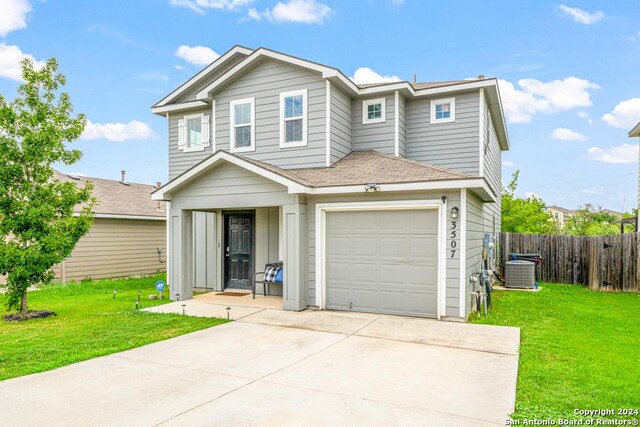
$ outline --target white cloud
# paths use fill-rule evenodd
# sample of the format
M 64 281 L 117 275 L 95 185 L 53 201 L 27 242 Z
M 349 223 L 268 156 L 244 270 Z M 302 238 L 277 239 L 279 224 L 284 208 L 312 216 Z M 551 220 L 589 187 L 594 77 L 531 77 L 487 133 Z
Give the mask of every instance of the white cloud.
M 21 70 L 21 66 L 20 62 L 25 58 L 31 59 L 34 63 L 35 68 L 39 68 L 43 66 L 44 62 L 36 60 L 33 55 L 24 53 L 18 46 L 8 45 L 0 42 L 0 78 L 2 77 L 18 81 L 22 81 Z
M 173 68 L 179 71 L 181 71 L 185 69 L 183 66 L 179 65 L 174 65 Z
M 193 46 L 181 45 L 175 53 L 176 56 L 182 59 L 191 64 L 201 66 L 208 65 L 220 56 L 218 53 L 207 47 L 203 46 Z
M 592 147 L 588 149 L 587 156 L 590 159 L 606 163 L 615 164 L 630 164 L 638 162 L 638 144 L 625 144 L 608 148 Z
M 534 198 L 543 200 L 542 199 L 544 198 L 542 196 L 534 192 L 526 192 L 525 195 L 526 198 L 530 199 Z
M 509 160 L 506 160 L 502 162 L 502 165 L 506 167 L 515 167 L 515 163 L 514 162 Z
M 375 83 L 384 83 L 400 81 L 402 80 L 396 75 L 382 75 L 378 73 L 372 69 L 368 67 L 358 67 L 351 78 L 356 84 Z
M 587 137 L 583 134 L 572 130 L 567 128 L 557 128 L 552 131 L 551 135 L 553 139 L 571 141 L 586 141 Z
M 172 6 L 188 8 L 189 9 L 200 14 L 204 14 L 205 9 L 226 10 L 236 11 L 253 3 L 256 0 L 170 0 L 169 2 Z
M 601 119 L 607 123 L 607 124 L 613 127 L 630 130 L 632 128 L 640 121 L 640 98 L 631 98 L 631 99 L 620 102 L 614 108 L 612 112 L 604 114 Z
M 581 111 L 577 113 L 577 116 L 580 118 L 586 119 L 590 117 L 588 112 Z
M 593 24 L 599 21 L 604 17 L 604 12 L 598 11 L 591 13 L 579 8 L 571 7 L 564 5 L 559 5 L 558 8 L 559 9 L 568 15 L 572 17 L 574 21 L 582 24 L 589 25 Z
M 27 0 L 0 0 L 0 9 L 3 13 L 0 13 L 0 36 L 4 37 L 10 32 L 24 28 L 27 26 L 27 17 L 32 8 L 30 2 Z
M 505 80 L 499 80 L 500 91 L 504 104 L 505 113 L 509 122 L 514 123 L 528 123 L 535 114 L 542 113 L 549 114 L 581 107 L 587 107 L 592 105 L 589 90 L 601 88 L 600 86 L 588 80 L 572 76 L 545 82 L 535 79 L 523 79 L 518 81 L 518 88 L 512 83 Z
M 151 128 L 146 124 L 137 120 L 133 120 L 127 123 L 94 123 L 87 119 L 86 127 L 80 138 L 86 140 L 105 139 L 111 141 L 140 140 L 144 140 L 152 138 L 154 134 Z
M 280 1 L 271 9 L 267 9 L 261 12 L 257 11 L 255 8 L 249 9 L 247 19 L 250 19 L 259 21 L 263 19 L 277 23 L 323 24 L 328 17 L 332 14 L 333 10 L 328 6 L 315 0 L 290 0 L 285 3 Z

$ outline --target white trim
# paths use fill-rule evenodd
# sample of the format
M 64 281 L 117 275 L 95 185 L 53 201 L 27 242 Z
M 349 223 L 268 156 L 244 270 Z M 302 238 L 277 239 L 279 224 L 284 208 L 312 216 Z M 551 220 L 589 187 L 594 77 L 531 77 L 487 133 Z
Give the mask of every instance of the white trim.
M 307 89 L 284 92 L 280 93 L 279 110 L 280 108 L 279 121 L 279 148 L 285 148 L 302 147 L 307 146 L 308 125 L 307 114 L 308 103 L 307 100 Z M 284 118 L 285 98 L 294 96 L 302 96 L 303 100 L 303 109 L 302 116 L 300 116 L 289 118 Z M 302 119 L 302 140 L 300 141 L 285 142 L 286 137 L 285 130 L 285 122 L 292 120 L 299 120 Z
M 197 113 L 195 114 L 185 115 L 181 118 L 185 121 L 186 133 L 186 139 L 184 147 L 178 150 L 184 152 L 193 152 L 204 151 L 209 145 L 209 141 L 205 142 L 203 139 L 204 134 L 203 129 L 203 122 L 202 120 L 205 115 L 204 113 Z M 200 120 L 201 132 L 201 143 L 196 146 L 190 147 L 189 144 L 188 121 L 191 119 L 197 119 L 198 117 Z
M 381 98 L 369 99 L 362 101 L 362 123 L 367 124 L 384 123 L 386 120 L 386 97 Z M 381 104 L 381 117 L 373 119 L 368 119 L 368 106 L 377 104 Z
M 485 144 L 484 137 L 486 133 L 484 131 L 485 127 L 484 116 L 484 90 L 482 87 L 479 91 L 479 176 L 484 176 L 484 148 L 483 148 Z
M 224 151 L 218 151 L 217 153 L 175 178 L 164 186 L 153 192 L 151 196 L 152 200 L 167 200 L 166 197 L 171 194 L 174 190 L 197 176 L 220 161 L 226 161 L 254 173 L 287 187 L 290 194 L 303 193 L 305 192 L 306 187 L 294 181 L 260 167 L 252 163 Z
M 163 115 L 165 113 L 200 108 L 205 108 L 209 103 L 202 101 L 190 101 L 188 102 L 173 104 L 169 105 L 160 107 L 152 107 L 151 109 L 152 113 L 157 114 Z
M 436 99 L 430 101 L 430 124 L 449 123 L 455 121 L 455 97 L 448 98 L 444 98 Z M 436 118 L 436 106 L 442 104 L 446 104 L 450 104 L 450 117 L 440 119 Z
M 439 250 L 438 258 L 437 299 L 437 318 L 439 319 L 446 314 L 445 310 L 446 298 L 446 258 L 444 248 L 444 226 L 446 218 L 442 219 L 446 212 L 446 202 L 435 199 L 431 200 L 380 201 L 375 202 L 317 203 L 315 210 L 315 221 L 316 225 L 315 236 L 316 246 L 315 250 L 316 258 L 316 273 L 315 277 L 316 291 L 316 304 L 321 310 L 326 308 L 326 213 L 333 211 L 364 211 L 426 209 L 438 209 L 438 246 Z
M 466 286 L 468 279 L 466 276 L 466 245 L 467 211 L 467 189 L 461 189 L 460 192 L 461 193 L 459 214 L 460 234 L 459 238 L 460 240 L 459 248 L 460 260 L 460 271 L 459 308 L 459 316 L 464 318 L 466 315 Z
M 171 277 L 172 269 L 171 265 L 173 261 L 172 258 L 170 261 L 171 247 L 170 242 L 172 237 L 171 214 L 171 203 L 167 202 L 165 206 L 166 212 L 166 221 L 165 250 L 166 277 L 167 278 L 166 283 L 170 285 L 172 281 Z
M 255 97 L 247 98 L 230 101 L 230 120 L 229 124 L 230 134 L 230 153 L 239 153 L 255 151 L 256 144 L 255 137 Z M 235 128 L 242 126 L 242 127 L 247 126 L 247 124 L 239 125 L 235 125 L 235 105 L 250 104 L 250 116 L 251 120 L 250 125 L 250 131 L 251 145 L 248 147 L 235 148 Z
M 469 188 L 484 188 L 484 179 L 478 178 L 473 179 L 433 181 L 409 183 L 387 184 L 379 184 L 380 189 L 377 191 L 385 191 L 389 192 L 394 191 L 410 191 L 433 190 Z M 365 192 L 365 185 L 352 185 L 348 186 L 340 186 L 324 187 L 306 188 L 307 194 L 330 194 L 353 193 L 361 193 Z
M 164 216 L 130 215 L 128 214 L 107 214 L 97 213 L 92 217 L 102 219 L 120 219 L 143 220 L 166 221 L 166 217 Z M 74 216 L 79 216 L 79 213 L 74 213 L 73 217 Z
M 396 157 L 399 157 L 399 92 L 395 90 L 394 95 L 394 153 Z
M 249 55 L 254 51 L 242 46 L 235 46 L 219 57 L 204 69 L 188 80 L 176 89 L 166 96 L 153 107 L 153 108 L 162 106 L 170 102 L 193 86 L 198 83 L 198 81 L 234 55 L 238 53 Z
M 325 137 L 326 163 L 326 167 L 331 167 L 331 82 L 328 80 L 326 80 L 326 91 L 325 114 L 325 129 L 326 133 Z
M 214 99 L 211 104 L 211 108 L 210 129 L 210 141 L 212 148 L 212 152 L 215 153 L 216 149 L 216 102 Z
M 439 212 L 440 216 L 438 231 L 438 240 L 440 251 L 438 259 L 438 286 L 437 299 L 438 305 L 437 316 L 440 320 L 442 316 L 446 316 L 446 260 L 447 254 L 446 247 L 447 217 L 448 211 L 446 198 L 441 203 Z

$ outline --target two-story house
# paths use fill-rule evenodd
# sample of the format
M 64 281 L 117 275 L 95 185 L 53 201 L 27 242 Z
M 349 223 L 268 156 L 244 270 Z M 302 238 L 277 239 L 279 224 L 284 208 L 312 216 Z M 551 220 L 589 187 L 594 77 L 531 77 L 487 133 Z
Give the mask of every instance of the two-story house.
M 338 69 L 263 48 L 253 50 L 237 45 L 152 107 L 152 112 L 167 118 L 169 153 L 169 182 L 153 194 L 153 199 L 168 201 L 168 280 L 173 298 L 191 299 L 194 287 L 217 290 L 250 288 L 253 272 L 270 262 L 284 262 L 283 309 L 300 310 L 310 306 L 326 309 L 363 311 L 440 318 L 466 318 L 472 307 L 472 276 L 480 271 L 485 236 L 490 237 L 500 230 L 501 151 L 510 147 L 496 79 L 482 79 L 428 83 L 400 82 L 359 86 Z

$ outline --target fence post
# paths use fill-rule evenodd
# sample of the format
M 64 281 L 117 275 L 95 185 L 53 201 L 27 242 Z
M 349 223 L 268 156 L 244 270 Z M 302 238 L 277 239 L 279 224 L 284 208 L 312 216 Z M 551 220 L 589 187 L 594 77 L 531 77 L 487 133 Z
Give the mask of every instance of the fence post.
M 588 285 L 589 289 L 594 290 L 598 290 L 600 286 L 600 253 L 602 244 L 600 240 L 597 236 L 592 237 L 587 237 L 588 241 L 588 252 L 587 256 L 588 268 Z

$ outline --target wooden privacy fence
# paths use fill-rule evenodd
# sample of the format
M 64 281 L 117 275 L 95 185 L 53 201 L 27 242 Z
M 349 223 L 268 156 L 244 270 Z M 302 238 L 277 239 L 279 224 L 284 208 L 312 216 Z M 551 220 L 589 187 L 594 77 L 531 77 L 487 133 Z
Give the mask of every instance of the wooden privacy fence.
M 536 280 L 545 282 L 587 285 L 592 290 L 626 291 L 640 292 L 640 233 L 631 233 L 620 235 L 584 236 L 547 235 L 500 233 L 498 253 L 500 265 L 504 267 L 504 262 L 509 260 L 509 253 L 537 253 L 543 257 L 543 261 L 536 268 Z

